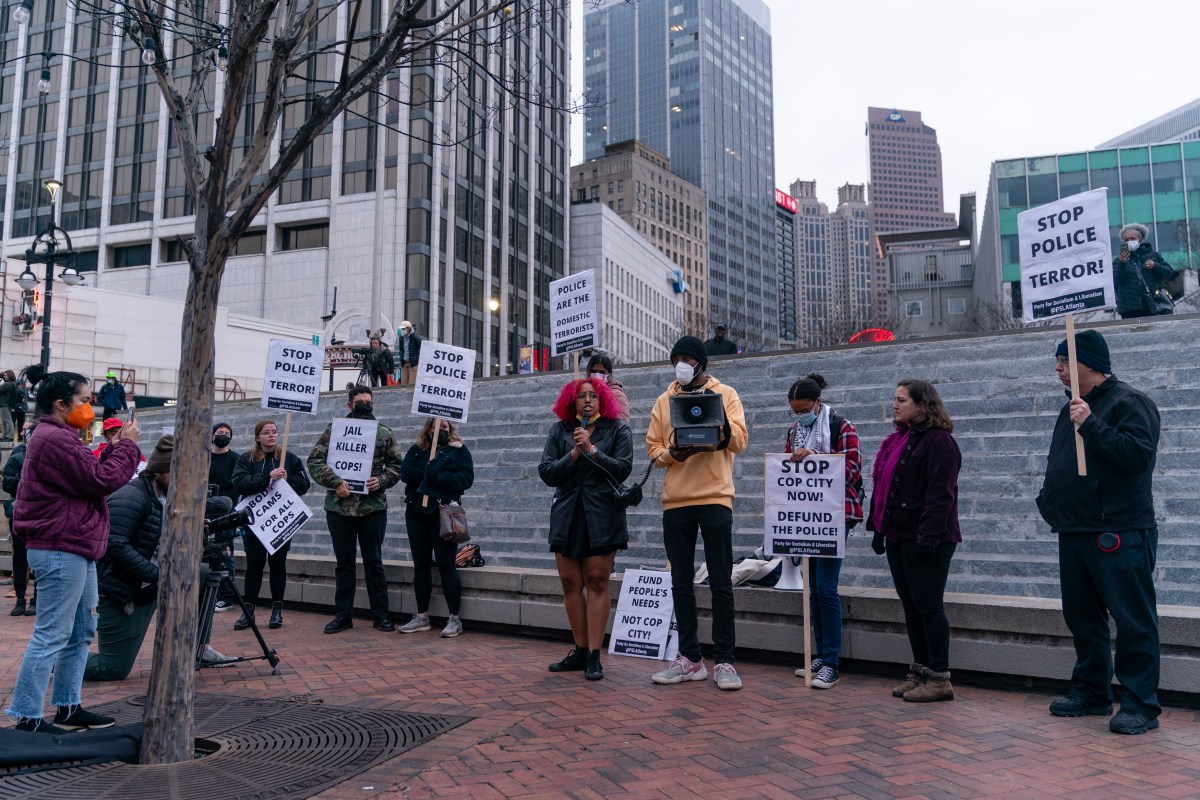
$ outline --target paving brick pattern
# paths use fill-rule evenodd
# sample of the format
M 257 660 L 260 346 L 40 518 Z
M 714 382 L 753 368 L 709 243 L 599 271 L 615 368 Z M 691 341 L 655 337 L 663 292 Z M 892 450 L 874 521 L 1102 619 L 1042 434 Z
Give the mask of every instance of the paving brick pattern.
M 1200 721 L 1193 710 L 1167 709 L 1160 729 L 1135 738 L 1109 734 L 1105 718 L 1057 719 L 1046 713 L 1051 696 L 957 686 L 955 702 L 912 706 L 889 696 L 896 679 L 846 673 L 832 691 L 807 690 L 790 666 L 740 663 L 745 689 L 721 693 L 711 681 L 658 687 L 648 681 L 658 662 L 605 656 L 606 680 L 589 684 L 580 673 L 552 675 L 545 666 L 566 654 L 567 643 L 472 631 L 447 641 L 432 633 L 403 636 L 375 631 L 365 619 L 338 636 L 321 634 L 327 616 L 288 610 L 283 629 L 263 632 L 282 657 L 283 676 L 272 677 L 264 661 L 200 672 L 198 691 L 472 717 L 471 722 L 319 795 L 326 800 L 377 798 L 679 798 L 683 797 L 792 798 L 1196 798 L 1200 793 Z M 0 698 L 7 707 L 32 618 L 0 617 Z M 152 634 L 130 680 L 114 684 L 86 684 L 83 702 L 92 705 L 144 692 L 149 674 Z M 250 655 L 256 646 L 249 632 L 233 632 L 234 613 L 216 615 L 213 644 L 224 653 Z

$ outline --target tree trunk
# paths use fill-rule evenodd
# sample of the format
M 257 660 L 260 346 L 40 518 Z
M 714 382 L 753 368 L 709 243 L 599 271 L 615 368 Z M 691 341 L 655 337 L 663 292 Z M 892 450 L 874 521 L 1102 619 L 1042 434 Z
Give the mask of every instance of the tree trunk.
M 153 666 L 146 699 L 141 764 L 163 764 L 191 760 L 194 754 L 193 709 L 198 608 L 198 582 L 210 458 L 209 444 L 214 405 L 214 330 L 220 286 L 228 249 L 202 246 L 193 253 L 184 314 L 171 481 L 158 559 L 160 578 Z

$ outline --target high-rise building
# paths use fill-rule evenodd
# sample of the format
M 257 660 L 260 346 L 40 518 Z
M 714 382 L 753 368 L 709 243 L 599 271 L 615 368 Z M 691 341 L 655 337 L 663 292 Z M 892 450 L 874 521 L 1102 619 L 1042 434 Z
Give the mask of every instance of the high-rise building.
M 1185 141 L 1200 140 L 1200 99 L 1197 99 L 1098 145 L 1097 150 L 1111 148 Z
M 991 294 L 999 304 L 1011 301 L 1014 316 L 1021 317 L 1020 274 L 1017 216 L 1021 211 L 1081 192 L 1104 187 L 1108 189 L 1110 240 L 1113 254 L 1120 248 L 1119 231 L 1124 224 L 1139 223 L 1148 226 L 1154 247 L 1174 269 L 1187 271 L 1181 275 L 1184 290 L 1195 290 L 1200 261 L 1200 141 L 1188 141 L 996 161 L 992 164 L 981 226 L 978 267 L 991 277 Z
M 869 107 L 867 125 L 870 176 L 869 199 L 873 235 L 913 230 L 947 228 L 955 226 L 954 215 L 944 212 L 942 165 L 936 130 L 923 122 L 919 111 Z M 877 314 L 886 314 L 888 298 L 887 263 L 876 253 L 873 288 Z
M 781 190 L 776 189 L 776 221 L 777 295 L 780 347 L 795 347 L 798 340 L 797 315 L 797 282 L 796 221 L 798 206 L 795 199 Z
M 838 189 L 838 207 L 832 212 L 817 198 L 816 181 L 794 181 L 790 187 L 797 206 L 797 217 L 795 225 L 797 269 L 796 273 L 798 344 L 803 347 L 831 344 L 873 321 L 875 308 L 871 230 L 864 185 L 847 183 Z
M 707 296 L 709 324 L 726 323 L 732 337 L 752 350 L 775 346 L 778 338 L 775 295 L 774 176 L 770 11 L 762 0 L 601 0 L 584 18 L 584 80 L 588 106 L 585 125 L 585 158 L 603 157 L 606 144 L 636 139 L 670 158 L 671 171 L 706 191 L 708 206 L 708 269 Z
M 570 194 L 572 203 L 600 202 L 605 204 L 673 261 L 680 270 L 687 289 L 683 296 L 682 319 L 678 321 L 686 332 L 702 333 L 707 325 L 707 199 L 703 190 L 671 172 L 669 159 L 641 142 L 630 141 L 605 146 L 604 155 L 571 168 Z
M 483 374 L 506 370 L 515 337 L 523 344 L 549 344 L 548 283 L 567 273 L 568 83 L 568 14 L 551 3 L 514 16 L 511 28 L 478 22 L 478 40 L 468 59 L 420 59 L 389 77 L 379 92 L 366 95 L 320 135 L 237 245 L 227 265 L 220 302 L 229 311 L 309 327 L 328 339 L 362 340 L 366 329 L 383 326 L 393 340 L 399 321 L 408 319 L 424 336 L 476 350 Z M 140 48 L 112 35 L 112 22 L 93 20 L 77 2 L 36 0 L 27 31 L 19 31 L 6 11 L 0 18 L 0 54 L 24 52 L 24 34 L 59 54 L 50 60 L 50 92 L 39 96 L 40 54 L 4 63 L 0 77 L 0 136 L 13 144 L 0 160 L 0 254 L 17 259 L 47 220 L 48 204 L 37 202 L 41 178 L 60 177 L 61 224 L 71 233 L 89 282 L 114 290 L 182 300 L 189 275 L 180 237 L 190 238 L 193 225 L 178 148 L 154 76 L 144 68 L 107 69 L 103 64 L 138 65 Z M 335 80 L 341 62 L 332 49 L 354 8 L 342 3 L 314 29 L 315 45 L 332 51 L 303 63 L 299 94 L 290 88 L 281 126 L 284 136 L 302 125 L 325 80 Z M 384 29 L 391 9 L 387 3 L 365 7 L 355 24 L 364 38 Z M 182 81 L 192 70 L 186 42 L 169 37 L 161 44 Z M 513 91 L 511 75 L 539 75 L 538 96 Z M 213 111 L 199 112 L 200 138 L 212 138 Z M 261 49 L 253 82 L 265 79 L 271 49 Z M 247 119 L 261 112 L 265 94 L 250 91 Z M 209 101 L 223 91 L 222 73 L 217 72 Z

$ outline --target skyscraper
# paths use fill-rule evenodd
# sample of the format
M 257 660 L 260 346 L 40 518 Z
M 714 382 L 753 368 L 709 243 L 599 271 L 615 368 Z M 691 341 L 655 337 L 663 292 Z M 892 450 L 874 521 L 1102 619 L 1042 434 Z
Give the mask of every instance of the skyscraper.
M 777 297 L 780 347 L 795 347 L 798 340 L 797 317 L 797 281 L 796 220 L 798 208 L 795 198 L 776 188 L 776 221 Z
M 1111 148 L 1185 141 L 1200 140 L 1200 98 L 1104 142 L 1097 146 L 1097 150 Z
M 941 153 L 935 129 L 924 124 L 919 111 L 869 107 L 867 126 L 870 174 L 869 199 L 873 235 L 921 229 L 954 227 L 954 215 L 944 211 Z M 887 314 L 887 264 L 876 254 L 873 287 L 877 314 Z
M 637 139 L 670 158 L 671 171 L 707 192 L 709 232 L 707 297 L 710 324 L 726 323 L 732 336 L 752 350 L 775 346 L 778 339 L 776 298 L 774 168 L 770 17 L 763 0 L 640 0 L 636 3 L 602 0 L 584 19 L 585 92 L 589 103 L 585 126 L 585 157 L 603 157 L 605 144 Z

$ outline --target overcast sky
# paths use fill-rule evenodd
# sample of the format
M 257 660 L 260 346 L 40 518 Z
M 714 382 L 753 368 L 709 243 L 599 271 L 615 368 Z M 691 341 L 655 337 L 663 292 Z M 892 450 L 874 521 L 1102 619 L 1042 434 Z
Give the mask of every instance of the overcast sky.
M 1200 97 L 1200 4 L 1193 0 L 1148 0 L 1142 4 L 1109 0 L 911 0 L 906 1 L 766 0 L 771 10 L 774 60 L 776 186 L 786 189 L 794 179 L 816 179 L 819 198 L 834 207 L 840 184 L 868 182 L 864 126 L 867 106 L 921 110 L 925 123 L 936 129 L 943 159 L 946 210 L 957 211 L 959 194 L 972 191 L 985 194 L 990 163 L 998 159 L 1084 150 Z M 582 0 L 575 0 L 573 31 L 573 93 L 582 93 Z M 572 164 L 582 160 L 582 114 L 574 119 Z

